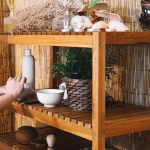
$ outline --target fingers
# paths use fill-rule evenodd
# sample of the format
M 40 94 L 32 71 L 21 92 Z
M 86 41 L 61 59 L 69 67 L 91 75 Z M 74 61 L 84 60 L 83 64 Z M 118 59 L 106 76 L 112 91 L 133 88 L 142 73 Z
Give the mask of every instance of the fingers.
M 24 84 L 26 80 L 25 76 L 24 78 L 23 76 L 20 81 L 21 84 Z
M 16 76 L 16 81 L 19 82 L 20 82 L 21 78 L 19 75 L 17 78 Z
M 12 77 L 8 77 L 10 78 L 6 81 L 8 81 L 12 80 Z
M 22 78 L 23 78 L 25 77 L 18 76 L 16 77 L 12 78 L 14 77 L 8 77 L 10 78 L 6 81 L 14 80 L 18 82 L 20 82 Z

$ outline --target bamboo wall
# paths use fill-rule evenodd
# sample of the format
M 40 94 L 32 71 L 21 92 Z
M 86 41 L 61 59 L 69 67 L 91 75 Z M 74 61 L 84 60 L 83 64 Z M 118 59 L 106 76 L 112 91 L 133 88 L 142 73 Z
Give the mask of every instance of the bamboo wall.
M 12 73 L 13 69 L 12 71 L 11 64 L 11 53 L 12 55 L 11 51 L 8 50 L 8 46 L 3 44 L 0 44 L 0 85 L 4 85 L 8 78 Z M 0 132 L 4 132 L 11 131 L 13 129 L 14 125 L 14 117 L 13 113 L 8 110 L 6 110 L 0 113 Z M 0 0 L 0 32 L 4 31 L 3 30 L 3 17 L 8 15 L 8 9 L 6 4 L 5 1 Z
M 108 92 L 114 97 L 118 100 L 122 100 L 126 102 L 149 107 L 150 105 L 150 75 L 149 71 L 150 65 L 150 46 L 144 45 L 140 45 L 118 46 L 112 45 L 108 47 L 107 48 L 111 51 L 117 52 L 118 58 L 116 70 L 117 75 L 113 75 L 113 81 L 109 81 L 108 88 Z M 119 14 L 122 18 L 126 25 L 128 25 L 131 31 L 140 31 L 142 30 L 138 21 L 137 15 L 141 13 L 141 8 L 140 4 L 141 0 L 127 0 L 129 1 L 122 0 L 110 0 L 109 3 L 109 8 L 111 12 L 114 12 Z
M 0 32 L 4 31 L 3 30 L 3 12 L 4 14 L 3 9 L 3 1 L 0 1 L 0 17 L 1 15 L 0 20 Z
M 35 80 L 36 86 L 35 84 L 36 89 L 43 88 L 47 88 L 51 87 L 52 83 L 50 81 L 51 78 L 50 73 L 50 52 L 50 47 L 43 46 L 25 45 L 27 46 L 20 45 L 16 45 L 15 48 L 15 54 L 13 58 L 15 63 L 15 75 L 21 75 L 22 71 L 22 58 L 24 54 L 24 52 L 26 48 L 30 48 L 32 51 L 32 53 L 35 58 L 35 72 L 36 76 Z M 15 117 L 15 127 L 17 128 L 23 125 L 28 125 L 37 126 L 35 127 L 43 125 L 42 124 L 30 118 L 23 116 L 19 114 L 16 114 Z M 42 1 L 40 0 L 21 0 L 16 0 L 14 1 L 15 5 L 15 9 L 17 10 L 22 9 L 28 6 L 36 4 Z
M 107 87 L 110 95 L 112 95 L 116 100 L 120 100 L 138 105 L 142 105 L 148 107 L 150 107 L 150 71 L 149 73 L 150 67 L 150 46 L 148 45 L 138 45 L 118 46 L 112 45 L 106 48 L 110 49 L 109 50 L 114 52 L 118 56 L 119 56 L 117 61 L 116 70 L 115 68 L 117 74 L 113 76 L 113 80 L 108 82 Z M 110 0 L 109 2 L 110 6 L 110 10 L 119 14 L 122 16 L 123 20 L 130 29 L 132 31 L 140 31 L 142 30 L 138 21 L 136 17 L 138 12 L 140 13 L 141 9 L 141 8 L 140 4 L 141 0 Z M 148 130 L 147 132 L 143 132 L 121 136 L 110 139 L 109 142 L 115 144 L 113 145 L 117 145 L 117 148 L 121 150 L 150 150 L 150 133 Z

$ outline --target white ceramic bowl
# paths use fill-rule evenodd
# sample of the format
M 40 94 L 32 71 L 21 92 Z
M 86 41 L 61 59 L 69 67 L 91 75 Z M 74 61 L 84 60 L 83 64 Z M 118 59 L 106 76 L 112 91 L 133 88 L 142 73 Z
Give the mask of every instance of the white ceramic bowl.
M 41 90 L 37 90 L 37 97 L 40 103 L 41 101 L 42 105 L 43 103 L 45 107 L 55 107 L 58 103 L 59 105 L 60 100 L 63 98 L 64 92 L 63 90 L 57 89 L 39 89 Z

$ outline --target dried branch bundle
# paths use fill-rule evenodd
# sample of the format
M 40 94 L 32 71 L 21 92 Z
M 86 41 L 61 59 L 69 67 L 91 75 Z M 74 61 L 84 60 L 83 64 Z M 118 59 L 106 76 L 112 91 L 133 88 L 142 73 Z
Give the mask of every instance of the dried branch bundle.
M 25 32 L 32 31 L 40 31 L 38 30 L 47 31 L 52 30 L 52 23 L 53 19 L 60 16 L 64 14 L 65 6 L 63 6 L 63 2 L 61 2 L 65 0 L 48 0 L 43 3 L 36 5 L 31 6 L 26 8 L 22 10 L 16 11 L 12 19 L 13 24 L 13 28 L 14 32 L 25 31 Z M 83 6 L 82 2 L 79 0 L 72 0 L 70 1 L 66 0 L 71 3 L 70 4 L 69 6 L 73 9 L 72 10 L 76 12 L 77 10 Z M 56 25 L 54 24 L 53 24 L 54 26 Z

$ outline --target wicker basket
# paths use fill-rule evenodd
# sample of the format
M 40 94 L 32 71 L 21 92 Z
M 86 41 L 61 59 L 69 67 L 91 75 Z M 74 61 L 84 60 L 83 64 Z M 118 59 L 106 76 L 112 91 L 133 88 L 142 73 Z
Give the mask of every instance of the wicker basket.
M 65 81 L 67 85 L 68 97 L 68 104 L 71 109 L 72 107 L 72 110 L 79 112 L 87 112 L 91 111 L 92 105 L 92 81 L 90 80 L 74 79 L 67 78 L 63 79 L 64 83 Z

